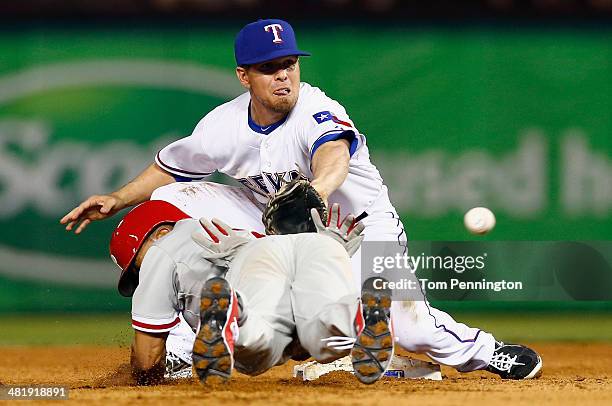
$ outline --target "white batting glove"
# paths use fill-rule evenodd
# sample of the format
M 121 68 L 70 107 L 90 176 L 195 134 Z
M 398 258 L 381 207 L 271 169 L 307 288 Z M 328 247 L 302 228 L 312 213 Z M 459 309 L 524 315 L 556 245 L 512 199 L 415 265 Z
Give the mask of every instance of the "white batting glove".
M 220 267 L 229 268 L 229 264 L 235 257 L 237 252 L 244 244 L 248 243 L 251 239 L 240 235 L 229 226 L 220 220 L 215 218 L 210 221 L 205 218 L 198 220 L 208 235 L 208 236 L 201 232 L 196 232 L 192 233 L 192 238 L 194 242 L 203 248 L 202 257 L 208 260 L 215 265 Z
M 339 222 L 340 214 L 340 207 L 338 203 L 334 203 L 330 209 L 327 225 L 324 225 L 320 216 L 316 209 L 311 209 L 311 215 L 318 233 L 329 236 L 342 244 L 350 257 L 358 250 L 364 237 L 361 234 L 365 227 L 361 222 L 354 225 L 355 216 L 352 214 L 347 215 L 341 223 Z

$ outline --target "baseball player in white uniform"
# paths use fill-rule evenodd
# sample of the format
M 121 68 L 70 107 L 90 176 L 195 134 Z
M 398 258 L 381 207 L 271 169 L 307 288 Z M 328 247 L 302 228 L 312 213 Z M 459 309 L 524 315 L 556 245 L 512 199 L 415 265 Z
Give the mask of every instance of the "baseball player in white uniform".
M 199 335 L 192 341 L 194 368 L 202 383 L 210 377 L 229 378 L 233 367 L 243 373 L 257 375 L 298 355 L 303 359 L 310 355 L 320 362 L 329 362 L 348 354 L 349 348 L 340 349 L 327 344 L 340 337 L 355 337 L 368 330 L 368 320 L 372 315 L 372 307 L 365 302 L 363 308 L 352 278 L 349 253 L 354 253 L 360 243 L 359 230 L 346 234 L 354 218 L 345 219 L 346 229 L 331 226 L 319 228 L 319 233 L 284 235 L 257 238 L 257 233 L 233 230 L 219 220 L 191 219 L 179 209 L 164 201 L 151 200 L 135 207 L 122 220 L 113 233 L 110 244 L 111 256 L 122 271 L 118 286 L 121 295 L 132 296 L 132 325 L 135 331 L 131 362 L 133 373 L 139 384 L 157 383 L 163 375 L 164 343 L 168 334 L 182 322 Z M 389 347 L 379 354 L 386 360 L 392 357 L 392 336 L 388 330 L 385 338 Z M 371 379 L 370 383 L 382 376 L 383 368 Z M 388 296 L 387 315 L 391 303 Z
M 109 195 L 92 196 L 70 212 L 60 221 L 80 233 L 92 221 L 107 217 L 126 207 L 149 199 L 156 188 L 176 182 L 198 181 L 217 171 L 233 177 L 252 193 L 257 202 L 246 199 L 246 210 L 239 204 L 223 207 L 238 216 L 252 218 L 249 222 L 261 224 L 253 209 L 260 203 L 264 204 L 281 186 L 281 181 L 304 176 L 328 203 L 339 203 L 345 212 L 355 213 L 365 227 L 365 241 L 394 241 L 400 249 L 406 249 L 406 235 L 398 214 L 390 202 L 387 190 L 376 167 L 371 163 L 365 137 L 359 131 L 342 106 L 319 89 L 300 81 L 300 67 L 298 57 L 310 55 L 298 49 L 293 30 L 287 22 L 280 20 L 261 20 L 244 26 L 235 40 L 236 72 L 238 79 L 248 92 L 214 109 L 199 122 L 190 136 L 176 141 L 159 151 L 153 164 L 127 185 Z M 394 302 L 392 309 L 395 333 L 401 346 L 411 352 L 425 353 L 436 362 L 454 367 L 461 372 L 487 368 L 505 378 L 521 379 L 536 376 L 542 365 L 541 359 L 534 351 L 522 346 L 508 346 L 496 341 L 490 333 L 456 322 L 450 315 L 434 308 L 424 299 L 408 303 Z M 187 212 L 191 217 L 211 217 L 208 212 L 217 204 L 213 198 L 192 205 Z M 164 187 L 154 197 L 175 202 L 174 193 L 186 187 L 181 183 Z M 354 279 L 358 286 L 361 276 L 359 253 L 353 258 Z M 262 225 L 248 229 L 262 230 Z M 511 359 L 511 363 L 497 361 Z

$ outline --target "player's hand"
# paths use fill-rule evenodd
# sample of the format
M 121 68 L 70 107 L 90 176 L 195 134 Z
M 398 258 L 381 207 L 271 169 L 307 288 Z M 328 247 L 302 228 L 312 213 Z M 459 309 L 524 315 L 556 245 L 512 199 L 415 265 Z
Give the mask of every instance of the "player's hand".
M 104 219 L 113 215 L 127 206 L 125 202 L 117 197 L 112 195 L 92 195 L 64 216 L 59 222 L 66 225 L 65 230 L 72 231 L 76 226 L 75 234 L 79 234 L 93 221 Z
M 312 218 L 318 233 L 329 236 L 342 244 L 346 250 L 350 257 L 358 250 L 364 237 L 361 234 L 365 227 L 362 223 L 355 223 L 355 216 L 352 214 L 347 215 L 341 223 L 340 220 L 340 207 L 338 203 L 334 203 L 329 213 L 328 218 L 327 225 L 324 225 L 320 216 L 316 209 L 311 209 Z
M 250 238 L 240 235 L 229 226 L 220 220 L 215 218 L 210 221 L 205 218 L 200 218 L 200 223 L 208 235 L 200 232 L 196 232 L 192 233 L 192 238 L 196 244 L 203 248 L 202 257 L 208 260 L 217 266 L 228 268 L 231 262 L 234 258 L 240 247 L 250 241 Z

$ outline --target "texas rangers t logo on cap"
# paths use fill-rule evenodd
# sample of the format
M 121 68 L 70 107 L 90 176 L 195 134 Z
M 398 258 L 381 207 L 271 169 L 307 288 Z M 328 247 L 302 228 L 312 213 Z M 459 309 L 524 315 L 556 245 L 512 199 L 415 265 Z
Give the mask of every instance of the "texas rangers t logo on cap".
M 294 31 L 290 24 L 285 21 L 276 19 L 257 20 L 258 21 L 245 25 L 237 35 L 234 46 L 234 51 L 237 65 L 242 66 L 256 64 L 288 56 L 309 56 L 309 53 L 298 49 Z
M 283 27 L 279 24 L 269 24 L 271 25 L 266 25 L 263 29 L 267 32 L 273 31 L 274 38 L 273 43 L 275 43 L 279 44 L 283 42 L 282 38 L 280 36 L 280 32 L 283 31 Z

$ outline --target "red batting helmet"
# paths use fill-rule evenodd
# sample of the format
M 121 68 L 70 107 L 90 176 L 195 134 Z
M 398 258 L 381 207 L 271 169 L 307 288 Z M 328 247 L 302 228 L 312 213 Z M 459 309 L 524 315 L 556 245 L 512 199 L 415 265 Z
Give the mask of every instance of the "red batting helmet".
M 172 223 L 190 217 L 179 209 L 167 202 L 159 200 L 151 200 L 140 204 L 127 213 L 114 230 L 110 242 L 110 255 L 113 260 L 122 270 L 118 285 L 119 294 L 127 297 L 132 296 L 138 284 L 138 274 L 128 271 L 142 244 L 153 230 L 161 224 Z

